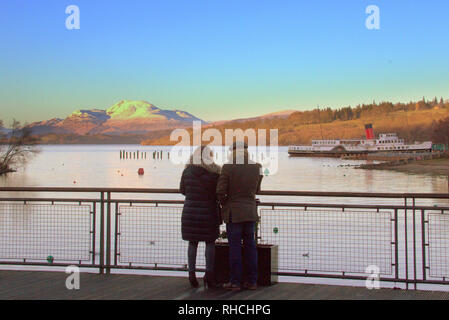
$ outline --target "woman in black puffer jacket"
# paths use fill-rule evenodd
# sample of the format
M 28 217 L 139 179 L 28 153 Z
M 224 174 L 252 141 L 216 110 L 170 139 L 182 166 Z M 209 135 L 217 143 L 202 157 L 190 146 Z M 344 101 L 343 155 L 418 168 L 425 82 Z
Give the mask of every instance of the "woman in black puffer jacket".
M 196 261 L 198 242 L 203 240 L 206 244 L 205 256 L 206 258 L 206 273 L 204 279 L 204 286 L 215 287 L 214 276 L 215 240 L 218 238 L 220 221 L 219 208 L 216 196 L 216 188 L 220 171 L 220 167 L 213 162 L 213 153 L 207 146 L 202 146 L 197 148 L 187 164 L 182 174 L 180 186 L 181 193 L 186 196 L 182 216 L 182 236 L 183 240 L 189 241 L 188 253 L 189 280 L 193 288 L 199 286 L 195 274 Z

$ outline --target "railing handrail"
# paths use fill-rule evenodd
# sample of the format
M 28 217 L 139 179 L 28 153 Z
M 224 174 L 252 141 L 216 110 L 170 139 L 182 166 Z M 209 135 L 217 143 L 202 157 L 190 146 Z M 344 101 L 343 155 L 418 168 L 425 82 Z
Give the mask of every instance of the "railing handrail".
M 449 193 L 381 193 L 359 192 L 338 192 L 316 191 L 288 191 L 265 190 L 258 192 L 258 195 L 275 196 L 294 196 L 339 197 L 393 198 L 416 198 L 439 199 L 449 198 Z M 134 188 L 94 187 L 0 187 L 0 192 L 4 191 L 15 192 L 75 192 L 80 193 L 89 192 L 122 193 L 143 193 L 166 194 L 176 194 L 180 193 L 180 189 L 158 188 Z
M 374 205 L 356 204 L 330 203 L 326 204 L 310 202 L 311 203 L 285 202 L 265 202 L 263 201 L 258 203 L 258 207 L 295 207 L 318 208 L 329 208 L 352 209 L 375 209 L 379 210 L 383 209 L 390 210 L 401 210 L 405 209 L 410 210 L 438 210 L 449 211 L 449 207 L 414 205 L 386 205 L 378 204 Z M 66 202 L 87 203 L 100 203 L 103 201 L 99 198 L 24 198 L 4 198 L 0 197 L 0 202 L 12 201 L 15 202 L 43 202 L 62 203 Z M 110 199 L 109 202 L 113 204 L 135 203 L 136 204 L 184 204 L 184 200 L 166 200 L 136 199 L 121 198 L 117 199 Z

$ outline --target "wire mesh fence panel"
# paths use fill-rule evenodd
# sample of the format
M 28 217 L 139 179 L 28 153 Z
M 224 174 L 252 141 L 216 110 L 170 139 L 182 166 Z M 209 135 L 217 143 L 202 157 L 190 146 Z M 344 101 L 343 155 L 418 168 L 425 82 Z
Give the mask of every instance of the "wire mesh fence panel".
M 445 277 L 449 277 L 449 214 L 433 213 L 428 215 L 428 249 L 429 255 L 428 259 L 429 263 L 429 275 L 432 277 L 437 277 L 441 278 Z
M 0 259 L 25 260 L 44 260 L 51 259 L 55 261 L 87 261 L 91 258 L 90 254 L 92 242 L 91 227 L 91 205 L 51 204 L 40 204 L 0 203 Z
M 263 242 L 279 245 L 279 270 L 300 270 L 330 272 L 365 273 L 368 266 L 374 266 L 379 269 L 379 274 L 392 275 L 393 249 L 392 244 L 393 238 L 391 212 L 314 210 L 292 209 L 261 209 L 260 235 Z
M 146 206 L 127 206 L 121 205 L 119 208 L 119 234 L 118 251 L 120 263 L 149 264 L 168 265 L 187 266 L 187 252 L 188 242 L 182 240 L 181 229 L 181 221 L 182 207 Z M 204 243 L 200 242 L 198 247 L 197 262 L 197 266 L 201 266 L 205 265 L 204 253 Z

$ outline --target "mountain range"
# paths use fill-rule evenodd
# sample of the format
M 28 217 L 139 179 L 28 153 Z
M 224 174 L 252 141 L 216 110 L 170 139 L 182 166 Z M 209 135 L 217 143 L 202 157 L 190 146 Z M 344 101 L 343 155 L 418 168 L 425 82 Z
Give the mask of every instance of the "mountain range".
M 0 127 L 0 134 L 8 134 L 13 130 L 5 128 L 1 126 Z
M 449 116 L 449 101 L 427 101 L 423 100 L 405 103 L 384 102 L 337 109 L 330 108 L 299 111 L 291 110 L 284 110 L 256 117 L 210 122 L 204 121 L 187 112 L 179 110 L 163 110 L 146 101 L 122 100 L 106 110 L 94 109 L 77 110 L 64 119 L 57 118 L 33 123 L 27 126 L 37 138 L 38 143 L 45 144 L 136 144 L 169 145 L 174 143 L 170 139 L 171 131 L 175 128 L 185 128 L 191 131 L 192 121 L 201 121 L 204 127 L 217 129 L 224 135 L 226 129 L 244 129 L 253 128 L 266 129 L 279 128 L 279 145 L 305 144 L 318 137 L 351 139 L 363 136 L 365 123 L 372 123 L 379 132 L 395 132 L 408 141 L 425 141 L 431 139 L 434 123 Z M 7 135 L 12 130 L 4 127 L 0 120 L 0 137 Z
M 179 110 L 163 110 L 146 101 L 122 100 L 106 110 L 96 109 L 77 110 L 64 119 L 56 118 L 32 123 L 26 126 L 31 129 L 32 135 L 62 134 L 91 135 L 107 134 L 107 135 L 134 134 L 143 134 L 152 131 L 191 126 L 192 121 L 201 121 L 204 125 L 206 122 L 185 111 Z

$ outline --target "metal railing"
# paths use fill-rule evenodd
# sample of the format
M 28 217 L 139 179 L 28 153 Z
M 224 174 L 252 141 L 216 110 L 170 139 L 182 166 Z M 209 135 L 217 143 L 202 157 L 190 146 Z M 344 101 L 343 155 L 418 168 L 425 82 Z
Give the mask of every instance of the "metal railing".
M 378 271 L 381 281 L 404 284 L 408 290 L 410 284 L 416 289 L 419 284 L 449 284 L 449 194 L 393 193 L 313 192 L 286 191 L 261 191 L 259 206 L 260 223 L 256 234 L 260 244 L 275 244 L 279 246 L 279 258 L 276 275 L 361 280 L 367 279 L 367 267 Z M 187 271 L 186 242 L 181 239 L 180 226 L 183 200 L 161 199 L 165 195 L 180 195 L 177 189 L 80 188 L 0 187 L 0 265 L 66 266 L 71 265 L 98 269 L 100 273 L 109 273 L 114 269 L 130 269 Z M 141 195 L 139 199 L 131 199 L 123 194 Z M 204 265 L 204 259 L 199 255 L 198 265 Z M 46 197 L 41 193 L 50 193 L 51 197 Z M 56 192 L 62 197 L 53 197 Z M 273 196 L 282 200 L 273 201 Z

